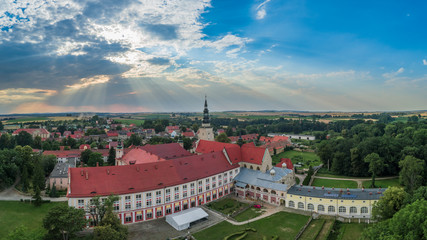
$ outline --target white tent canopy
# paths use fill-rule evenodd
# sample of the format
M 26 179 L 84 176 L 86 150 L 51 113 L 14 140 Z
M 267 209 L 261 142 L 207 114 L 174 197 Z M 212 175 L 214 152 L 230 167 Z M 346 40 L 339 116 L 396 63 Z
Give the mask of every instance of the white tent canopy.
M 208 215 L 203 209 L 199 208 L 191 208 L 186 210 L 185 210 L 178 213 L 171 214 L 166 216 L 166 222 L 173 226 L 176 230 L 180 231 L 189 228 L 190 224 L 191 223 L 204 218 L 208 217 Z

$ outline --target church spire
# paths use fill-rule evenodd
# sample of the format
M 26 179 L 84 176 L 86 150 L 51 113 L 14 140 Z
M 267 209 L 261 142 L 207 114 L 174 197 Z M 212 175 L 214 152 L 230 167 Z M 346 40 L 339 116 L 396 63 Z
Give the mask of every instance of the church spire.
M 207 97 L 205 94 L 205 101 L 203 115 L 203 122 L 202 122 L 203 124 L 201 125 L 209 125 L 210 121 L 209 120 L 209 113 L 207 101 Z

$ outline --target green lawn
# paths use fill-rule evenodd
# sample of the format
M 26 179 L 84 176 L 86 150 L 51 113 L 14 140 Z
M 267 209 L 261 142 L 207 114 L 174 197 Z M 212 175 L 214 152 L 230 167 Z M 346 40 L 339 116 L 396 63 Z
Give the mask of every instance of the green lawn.
M 277 164 L 280 160 L 282 158 L 289 158 L 291 159 L 293 164 L 296 164 L 301 160 L 295 161 L 295 157 L 297 156 L 301 156 L 302 158 L 301 163 L 303 163 L 302 167 L 307 169 L 310 165 L 313 166 L 317 166 L 321 164 L 322 163 L 320 159 L 315 153 L 309 152 L 301 152 L 292 150 L 290 151 L 286 151 L 276 155 L 272 157 L 273 163 L 273 164 Z
M 235 220 L 239 222 L 245 221 L 259 216 L 265 211 L 263 209 L 259 209 L 252 207 L 249 208 L 241 213 L 235 216 L 234 217 Z
M 316 238 L 323 226 L 325 222 L 325 220 L 323 219 L 314 219 L 316 220 L 312 220 L 309 226 L 308 226 L 300 237 L 299 239 L 304 240 L 312 240 Z
M 344 188 L 357 188 L 357 182 L 355 181 L 343 180 L 339 180 L 321 179 L 317 179 L 317 178 L 313 181 L 312 186 L 316 186 L 320 187 L 324 186 L 325 187 Z
M 351 223 L 343 223 L 340 225 L 339 234 L 336 240 L 356 240 L 360 238 L 364 229 L 367 227 L 367 224 Z
M 18 226 L 23 225 L 29 229 L 30 231 L 35 230 L 43 230 L 42 225 L 43 218 L 51 208 L 57 205 L 62 204 L 68 204 L 65 202 L 45 203 L 39 207 L 34 207 L 32 204 L 14 201 L 0 201 L 0 239 L 4 239 L 8 234 L 12 230 Z
M 114 119 L 114 120 L 123 124 L 128 124 L 126 125 L 135 124 L 137 126 L 139 126 L 144 123 L 145 120 L 139 119 Z
M 375 183 L 376 186 L 379 187 L 385 188 L 395 186 L 401 186 L 399 182 L 399 178 L 396 178 L 394 179 L 380 180 L 376 180 Z M 369 181 L 365 181 L 362 183 L 365 188 L 369 188 L 371 186 L 372 182 L 371 180 Z
M 223 213 L 227 215 L 230 214 L 230 215 L 234 212 L 244 208 L 248 206 L 250 204 L 240 202 L 233 199 L 227 198 L 217 201 L 207 204 L 207 207 L 211 208 L 215 210 Z
M 241 231 L 248 227 L 257 229 L 257 232 L 248 232 L 248 235 L 243 239 L 248 240 L 259 240 L 264 238 L 262 237 L 267 237 L 267 239 L 271 239 L 275 235 L 279 236 L 279 240 L 294 239 L 297 234 L 307 221 L 309 217 L 307 216 L 284 212 L 280 212 L 275 214 L 251 223 L 238 226 L 235 226 L 225 221 L 222 222 L 214 226 L 194 234 L 193 234 L 196 239 L 211 240 L 221 240 L 225 237 L 233 233 Z

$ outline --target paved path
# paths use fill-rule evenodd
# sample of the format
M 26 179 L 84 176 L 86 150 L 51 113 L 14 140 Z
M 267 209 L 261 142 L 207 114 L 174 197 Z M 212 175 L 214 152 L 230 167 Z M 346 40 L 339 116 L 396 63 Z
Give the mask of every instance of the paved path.
M 237 222 L 233 220 L 229 219 L 227 219 L 225 220 L 234 225 L 243 225 L 252 222 L 256 221 L 274 214 L 283 210 L 283 207 L 279 206 L 275 207 L 267 206 L 267 207 L 266 211 L 259 216 L 248 220 L 247 221 Z
M 314 178 L 322 179 L 337 180 L 355 181 L 357 182 L 358 186 L 358 188 L 362 188 L 363 186 L 363 181 L 369 181 L 372 179 L 370 178 L 356 178 L 358 179 L 352 178 L 340 178 L 326 177 L 314 176 Z M 389 177 L 385 177 L 375 178 L 375 180 L 381 180 L 394 179 L 400 177 L 398 176 L 393 176 Z
M 0 200 L 7 201 L 19 201 L 22 199 L 31 199 L 32 197 L 31 195 L 27 195 L 22 193 L 15 189 L 15 186 L 19 183 L 20 179 L 18 178 L 17 177 L 14 184 L 8 188 L 0 192 Z M 66 197 L 54 198 L 46 197 L 42 197 L 43 200 L 49 200 L 55 202 L 67 201 L 68 200 Z
M 299 178 L 300 182 L 298 183 L 302 184 L 306 176 L 305 174 L 295 174 L 295 177 Z

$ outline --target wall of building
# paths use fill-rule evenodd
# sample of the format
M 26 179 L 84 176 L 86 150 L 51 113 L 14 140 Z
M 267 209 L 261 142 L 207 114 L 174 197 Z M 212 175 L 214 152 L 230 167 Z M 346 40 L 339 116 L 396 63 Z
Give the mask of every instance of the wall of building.
M 136 193 L 132 193 L 119 195 L 120 200 L 114 204 L 115 211 L 123 224 L 138 222 L 160 218 L 173 213 L 181 211 L 187 208 L 195 207 L 223 197 L 230 194 L 233 186 L 232 181 L 235 176 L 239 173 L 239 169 L 237 168 L 232 170 L 201 179 L 170 187 L 156 189 L 151 191 Z M 68 198 L 68 205 L 77 208 L 85 208 L 90 202 L 90 197 L 85 198 Z M 89 215 L 85 216 L 89 219 Z M 194 188 L 191 187 L 194 183 Z

